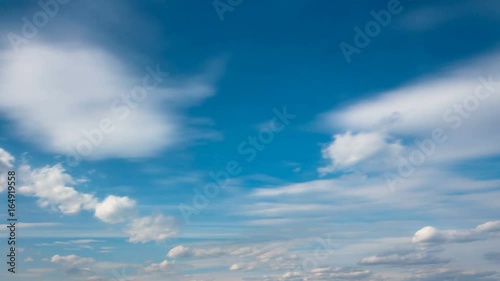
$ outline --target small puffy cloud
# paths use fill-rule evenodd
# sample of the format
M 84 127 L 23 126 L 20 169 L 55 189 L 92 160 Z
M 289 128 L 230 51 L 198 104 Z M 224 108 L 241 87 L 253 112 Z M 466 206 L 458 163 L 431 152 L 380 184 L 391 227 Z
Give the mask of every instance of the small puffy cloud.
M 287 272 L 282 275 L 281 279 L 286 280 L 298 280 L 297 278 L 301 277 L 303 275 L 299 272 Z
M 188 248 L 181 245 L 180 245 L 173 248 L 168 252 L 167 256 L 172 258 L 176 258 L 189 257 L 191 250 Z
M 112 223 L 118 223 L 123 222 L 134 214 L 135 210 L 136 202 L 128 197 L 121 197 L 110 195 L 104 200 L 96 205 L 95 210 L 95 216 L 101 220 L 105 222 Z
M 159 263 L 153 263 L 145 268 L 144 271 L 149 273 L 160 272 L 164 272 L 169 270 L 175 263 L 176 262 L 171 262 L 167 260 L 165 260 Z
M 53 263 L 59 263 L 71 266 L 79 265 L 80 264 L 93 263 L 95 259 L 89 258 L 85 258 L 74 255 L 61 256 L 59 255 L 53 255 L 50 261 Z
M 440 230 L 430 226 L 427 226 L 417 231 L 412 239 L 412 243 L 425 243 L 429 244 L 446 243 L 453 243 L 468 242 L 473 241 L 478 239 L 474 232 L 470 230 Z
M 24 259 L 24 262 L 32 262 L 35 260 L 31 257 L 28 257 Z
M 178 227 L 176 222 L 173 217 L 165 217 L 160 214 L 153 216 L 148 216 L 134 219 L 128 226 L 128 227 L 125 231 L 129 237 L 129 242 L 134 243 L 146 243 L 152 241 L 160 242 L 172 237 L 176 236 L 178 232 Z
M 395 158 L 403 151 L 402 145 L 397 142 L 390 143 L 385 135 L 379 132 L 363 132 L 354 134 L 349 131 L 347 133 L 335 135 L 332 142 L 328 143 L 322 150 L 323 158 L 331 161 L 331 164 L 330 164 L 317 170 L 322 174 L 330 173 L 338 169 L 348 168 L 359 164 L 364 161 L 367 161 L 376 158 L 378 163 Z
M 246 271 L 251 270 L 255 268 L 256 264 L 257 263 L 253 262 L 251 263 L 240 263 L 232 264 L 229 268 L 229 270 L 234 271 Z
M 24 165 L 19 168 L 20 177 L 22 184 L 19 188 L 19 193 L 30 196 L 34 196 L 38 198 L 38 204 L 42 207 L 48 207 L 56 209 L 65 214 L 74 214 L 78 213 L 82 210 L 91 210 L 95 208 L 97 201 L 95 197 L 91 194 L 79 193 L 75 188 L 70 186 L 76 183 L 71 175 L 70 176 L 60 164 L 52 166 L 47 166 L 37 169 L 31 169 L 29 165 Z
M 477 226 L 477 227 L 472 229 L 458 230 L 440 230 L 436 228 L 431 226 L 427 226 L 423 228 L 416 232 L 412 239 L 413 243 L 431 244 L 452 243 L 461 243 L 474 241 L 484 239 L 486 234 L 500 231 L 500 221 L 491 221 Z
M 413 244 L 414 243 L 433 242 L 443 242 L 445 239 L 441 232 L 437 229 L 433 227 L 429 226 L 426 226 L 415 233 L 412 239 Z
M 64 214 L 76 214 L 83 210 L 89 211 L 93 211 L 96 218 L 108 223 L 119 223 L 131 218 L 135 215 L 136 202 L 128 197 L 122 197 L 110 195 L 100 202 L 93 194 L 83 193 L 78 191 L 73 187 L 79 183 L 71 175 L 66 172 L 62 165 L 58 164 L 53 166 L 46 166 L 41 168 L 33 169 L 28 165 L 22 165 L 19 169 L 20 186 L 18 190 L 21 194 L 38 198 L 38 205 L 43 208 L 51 208 L 59 211 Z
M 230 254 L 231 250 L 225 250 L 221 248 L 211 248 L 205 249 L 197 248 L 193 249 L 179 245 L 170 250 L 167 255 L 171 258 L 189 258 L 191 257 L 202 258 L 220 256 L 226 254 Z

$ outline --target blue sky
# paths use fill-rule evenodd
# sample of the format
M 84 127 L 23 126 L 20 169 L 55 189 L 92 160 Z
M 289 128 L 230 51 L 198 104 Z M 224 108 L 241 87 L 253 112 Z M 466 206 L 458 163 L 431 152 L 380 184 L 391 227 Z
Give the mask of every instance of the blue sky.
M 500 280 L 497 268 L 500 260 L 499 157 L 500 56 L 499 5 L 496 1 L 395 1 L 250 1 L 240 0 L 196 1 L 117 1 L 43 0 L 39 1 L 1 1 L 0 80 L 0 196 L 7 200 L 7 171 L 16 170 L 17 217 L 16 274 L 7 271 L 7 228 L 0 229 L 2 256 L 1 280 L 112 280 L 117 281 L 194 280 L 303 280 L 453 280 L 457 281 Z M 7 224 L 7 206 L 2 202 L 1 224 Z

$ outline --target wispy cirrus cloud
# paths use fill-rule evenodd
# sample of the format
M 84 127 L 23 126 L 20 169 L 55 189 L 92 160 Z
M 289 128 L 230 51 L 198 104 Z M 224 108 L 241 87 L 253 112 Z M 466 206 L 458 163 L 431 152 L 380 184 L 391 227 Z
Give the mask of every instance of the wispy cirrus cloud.
M 436 128 L 442 129 L 446 137 L 446 143 L 434 151 L 432 155 L 432 161 L 449 162 L 500 154 L 500 149 L 493 140 L 500 135 L 500 126 L 494 121 L 500 101 L 500 80 L 498 63 L 500 59 L 499 52 L 493 52 L 484 56 L 456 65 L 452 71 L 446 70 L 420 79 L 414 82 L 384 92 L 378 93 L 366 100 L 356 102 L 346 107 L 337 109 L 321 115 L 319 122 L 324 126 L 336 131 L 341 130 L 352 132 L 353 144 L 356 136 L 360 139 L 363 134 L 381 134 L 395 141 L 430 138 Z M 371 152 L 381 145 L 373 139 L 372 143 L 366 143 L 363 151 Z M 401 142 L 405 152 L 418 147 L 415 143 Z M 343 152 L 348 154 L 348 149 L 344 146 Z M 339 159 L 339 152 L 332 155 Z M 339 146 L 329 145 L 335 153 L 334 148 Z M 349 153 L 353 157 L 358 154 Z

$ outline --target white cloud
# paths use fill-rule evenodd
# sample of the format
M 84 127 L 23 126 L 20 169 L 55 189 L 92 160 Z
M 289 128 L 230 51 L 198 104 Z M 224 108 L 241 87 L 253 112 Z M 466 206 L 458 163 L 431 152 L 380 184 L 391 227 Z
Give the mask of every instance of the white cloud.
M 178 245 L 170 250 L 167 255 L 169 257 L 174 258 L 185 257 L 189 257 L 190 253 L 190 249 L 181 245 Z
M 26 257 L 24 260 L 24 262 L 32 262 L 35 260 L 31 257 Z
M 349 131 L 343 134 L 334 135 L 334 140 L 325 146 L 322 150 L 323 158 L 330 160 L 332 163 L 325 167 L 319 168 L 318 171 L 323 174 L 335 171 L 337 169 L 352 167 L 360 163 L 360 162 L 376 158 L 377 165 L 385 160 L 392 160 L 402 152 L 403 148 L 398 142 L 389 143 L 386 136 L 382 133 L 378 132 L 364 132 L 353 134 Z
M 491 221 L 480 225 L 473 229 L 455 230 L 440 230 L 434 227 L 430 226 L 425 227 L 416 232 L 412 239 L 412 243 L 433 244 L 454 243 L 458 243 L 469 242 L 483 239 L 485 238 L 483 234 L 498 232 L 500 232 L 500 221 Z
M 287 272 L 283 274 L 281 278 L 285 280 L 289 280 L 291 279 L 298 280 L 300 279 L 296 279 L 302 276 L 303 275 L 299 272 Z
M 180 245 L 173 248 L 168 252 L 167 256 L 171 258 L 189 258 L 193 257 L 200 258 L 220 256 L 224 254 L 228 254 L 228 250 L 225 250 L 221 248 L 210 248 L 206 249 L 196 248 L 193 249 Z
M 270 197 L 286 195 L 297 195 L 309 193 L 320 192 L 332 192 L 336 188 L 338 188 L 337 181 L 331 180 L 315 180 L 315 181 L 296 183 L 277 187 L 273 188 L 258 188 L 253 191 L 253 196 L 264 197 Z
M 412 243 L 431 243 L 429 244 L 439 243 L 467 242 L 476 240 L 478 239 L 474 232 L 470 230 L 439 230 L 433 227 L 427 226 L 417 231 L 412 239 Z
M 240 263 L 232 264 L 229 268 L 230 271 L 248 271 L 254 269 L 254 268 L 256 265 L 257 264 L 253 262 L 251 263 Z
M 228 268 L 232 271 L 245 271 L 253 269 L 260 265 L 270 266 L 288 261 L 293 255 L 289 254 L 286 248 L 276 244 L 260 244 L 262 245 L 242 246 L 228 246 L 204 248 L 192 248 L 181 245 L 176 246 L 169 251 L 167 255 L 170 258 L 175 258 L 204 259 L 224 257 L 231 257 L 231 260 L 242 259 L 246 259 L 246 261 L 233 264 Z M 254 259 L 253 261 L 248 261 L 249 258 Z
M 176 222 L 173 217 L 165 217 L 160 214 L 153 216 L 148 216 L 134 219 L 129 225 L 125 231 L 129 237 L 129 242 L 136 243 L 144 243 L 152 241 L 160 242 L 172 237 L 176 236 L 178 232 L 178 227 Z
M 372 131 L 384 131 L 388 137 L 397 138 L 401 137 L 423 139 L 432 137 L 432 131 L 436 128 L 442 128 L 448 137 L 445 145 L 441 145 L 432 156 L 433 161 L 449 162 L 453 161 L 500 154 L 500 148 L 496 141 L 500 136 L 500 123 L 496 122 L 496 118 L 500 104 L 500 78 L 492 75 L 499 72 L 500 56 L 497 52 L 488 56 L 456 66 L 454 71 L 446 71 L 424 78 L 389 91 L 378 93 L 374 97 L 328 113 L 322 116 L 321 123 L 327 127 L 355 132 Z M 345 155 L 336 157 L 343 163 L 353 162 L 367 154 L 373 153 L 372 148 L 363 148 L 362 153 L 354 149 L 350 151 L 353 156 Z M 408 149 L 418 146 L 412 143 L 407 145 Z M 351 137 L 352 141 L 357 140 Z
M 50 261 L 53 263 L 59 263 L 71 266 L 80 265 L 78 264 L 93 263 L 95 259 L 89 258 L 85 258 L 74 255 L 61 256 L 59 255 L 53 255 Z
M 500 221 L 492 221 L 479 225 L 476 227 L 476 231 L 481 233 L 496 232 L 500 232 Z
M 349 279 L 356 280 L 364 280 L 372 276 L 372 271 L 356 268 L 337 268 L 325 267 L 323 268 L 316 268 L 311 271 L 312 277 L 318 280 L 334 280 L 338 279 L 342 280 L 346 279 L 351 280 Z
M 15 159 L 11 154 L 2 148 L 0 148 L 0 169 L 7 169 L 12 167 Z
M 163 272 L 169 270 L 175 262 L 172 262 L 165 260 L 159 263 L 153 263 L 145 268 L 144 271 L 150 273 L 159 272 Z
M 366 257 L 360 260 L 358 264 L 367 266 L 382 265 L 404 266 L 411 265 L 423 265 L 440 264 L 449 263 L 449 260 L 441 259 L 428 252 L 422 251 L 413 252 L 413 251 L 397 251 L 395 252 L 372 256 Z
M 134 215 L 136 203 L 135 201 L 126 197 L 121 197 L 110 195 L 104 200 L 96 205 L 95 210 L 95 216 L 101 220 L 105 222 L 112 223 L 118 223 L 123 222 Z
M 97 201 L 95 197 L 91 194 L 80 193 L 69 185 L 76 184 L 71 175 L 67 174 L 61 165 L 47 166 L 37 169 L 31 169 L 29 165 L 24 165 L 19 168 L 20 179 L 22 180 L 22 184 L 18 189 L 19 193 L 26 195 L 38 197 L 38 204 L 42 207 L 50 207 L 56 209 L 65 214 L 75 214 L 83 210 L 91 210 L 95 208 Z
M 20 222 L 16 224 L 17 227 L 23 229 L 30 229 L 34 228 L 38 229 L 46 227 L 58 226 L 62 224 L 60 223 L 47 222 L 31 223 L 24 223 Z M 7 224 L 4 224 L 0 225 L 0 232 L 2 231 L 6 231 L 6 226 L 8 226 Z
M 1 172 L 0 179 L 0 192 L 4 191 L 6 188 L 7 178 L 6 173 L 9 169 L 13 167 L 13 163 L 15 159 L 10 153 L 6 151 L 2 148 L 0 148 L 0 174 Z
M 48 207 L 59 211 L 64 214 L 76 214 L 83 210 L 93 211 L 96 218 L 108 223 L 116 223 L 123 222 L 131 218 L 135 215 L 135 210 L 136 202 L 128 197 L 121 197 L 110 195 L 100 202 L 93 194 L 81 193 L 71 186 L 78 184 L 70 174 L 66 173 L 65 169 L 59 164 L 52 166 L 46 166 L 42 168 L 34 169 L 27 165 L 19 167 L 20 178 L 23 182 L 18 189 L 19 193 L 38 198 L 38 205 L 43 208 Z
M 176 81 L 154 72 L 158 69 L 163 73 L 167 70 L 156 65 L 143 69 L 138 76 L 132 73 L 136 72 L 105 51 L 92 47 L 55 47 L 48 45 L 39 45 L 32 43 L 16 56 L 7 52 L 0 54 L 3 59 L 0 65 L 0 96 L 2 100 L 0 111 L 18 126 L 17 132 L 22 132 L 21 137 L 38 144 L 41 148 L 55 153 L 68 154 L 72 151 L 91 159 L 114 157 L 121 158 L 150 156 L 172 145 L 186 137 L 180 125 L 184 119 L 179 109 L 193 104 L 213 94 L 210 78 L 200 76 L 182 81 Z M 145 99 L 139 102 L 130 99 L 131 92 L 137 86 L 152 85 L 160 81 L 156 88 L 150 86 Z M 108 117 L 114 125 L 106 125 L 114 128 L 112 132 L 103 133 L 98 137 L 101 121 Z M 84 131 L 91 132 L 94 144 L 87 143 Z M 24 82 L 28 75 L 31 83 Z M 83 147 L 78 151 L 77 146 Z

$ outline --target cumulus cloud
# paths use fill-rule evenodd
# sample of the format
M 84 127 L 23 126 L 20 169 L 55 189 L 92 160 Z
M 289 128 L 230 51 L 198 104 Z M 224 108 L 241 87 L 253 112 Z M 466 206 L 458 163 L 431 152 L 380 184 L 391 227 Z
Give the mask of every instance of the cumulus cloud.
M 175 262 L 171 262 L 167 260 L 165 260 L 159 263 L 153 263 L 145 268 L 144 271 L 148 273 L 161 272 L 163 272 L 169 270 Z
M 188 248 L 181 245 L 180 245 L 173 248 L 168 252 L 167 256 L 173 258 L 185 257 L 189 257 L 191 254 L 191 250 Z
M 302 278 L 298 279 L 298 278 L 302 276 L 302 273 L 298 272 L 287 272 L 282 275 L 281 279 L 286 280 L 302 280 Z
M 492 221 L 480 225 L 473 229 L 457 230 L 440 230 L 436 228 L 431 226 L 427 226 L 423 228 L 416 232 L 412 239 L 412 243 L 432 244 L 453 243 L 459 243 L 470 242 L 485 239 L 485 237 L 483 234 L 496 232 L 500 232 L 500 221 Z
M 240 263 L 232 264 L 229 268 L 230 271 L 247 271 L 251 270 L 255 268 L 256 264 L 257 263 L 254 262 L 250 263 Z
M 437 243 L 453 243 L 468 242 L 477 240 L 478 238 L 473 231 L 469 230 L 440 230 L 434 227 L 428 226 L 417 231 L 412 239 L 412 243 L 428 243 L 432 244 Z
M 17 190 L 21 194 L 38 198 L 37 204 L 43 208 L 49 208 L 67 215 L 71 215 L 76 214 L 82 211 L 93 211 L 95 217 L 106 223 L 118 223 L 132 220 L 125 231 L 129 236 L 129 242 L 136 243 L 145 243 L 151 241 L 159 242 L 176 235 L 178 231 L 178 227 L 174 218 L 161 215 L 134 218 L 136 211 L 136 201 L 127 197 L 121 197 L 113 195 L 107 196 L 104 200 L 100 201 L 92 194 L 84 193 L 80 192 L 73 187 L 79 182 L 66 172 L 62 165 L 46 166 L 34 169 L 26 163 L 18 168 L 19 174 L 19 186 Z M 11 167 L 13 159 L 3 148 L 0 152 L 0 160 L 6 160 L 2 163 L 6 166 Z M 75 240 L 74 243 L 81 244 L 92 242 L 94 240 Z M 54 262 L 60 261 L 62 257 L 56 256 Z M 30 225 L 37 225 L 35 222 Z M 38 225 L 45 224 L 40 222 Z M 22 223 L 19 227 L 23 227 Z M 75 258 L 71 256 L 68 258 Z
M 195 257 L 199 258 L 219 256 L 228 253 L 230 253 L 230 251 L 224 250 L 221 248 L 198 249 L 193 249 L 180 245 L 171 249 L 168 253 L 168 257 L 173 258 L 186 258 Z
M 65 170 L 62 165 L 46 166 L 34 169 L 25 164 L 19 167 L 20 181 L 21 184 L 18 189 L 21 194 L 38 198 L 38 205 L 43 208 L 51 208 L 65 214 L 76 214 L 83 210 L 93 211 L 96 218 L 108 223 L 116 223 L 123 222 L 133 217 L 135 210 L 136 202 L 128 197 L 122 197 L 110 195 L 100 202 L 93 194 L 84 193 L 80 192 L 73 186 L 77 185 L 77 181 L 69 174 Z
M 128 227 L 125 231 L 129 237 L 128 241 L 134 243 L 144 243 L 152 241 L 160 242 L 172 237 L 176 236 L 178 232 L 178 227 L 176 222 L 173 217 L 164 217 L 163 215 L 159 214 L 160 215 L 148 216 L 134 219 L 128 226 Z
M 335 171 L 337 169 L 348 168 L 356 165 L 363 161 L 366 161 L 375 158 L 378 166 L 384 160 L 388 161 L 393 159 L 401 153 L 403 149 L 402 145 L 397 142 L 390 143 L 385 135 L 379 132 L 363 132 L 354 134 L 349 131 L 347 133 L 335 135 L 333 141 L 325 146 L 322 150 L 323 158 L 331 161 L 331 164 L 325 167 L 319 168 L 319 172 L 323 174 Z
M 118 223 L 123 222 L 134 215 L 136 203 L 135 201 L 126 197 L 120 197 L 112 195 L 106 197 L 102 202 L 98 203 L 95 207 L 95 216 L 101 220 L 105 222 L 112 223 Z
M 47 166 L 33 170 L 29 165 L 24 165 L 19 168 L 19 172 L 21 175 L 22 184 L 18 189 L 19 193 L 30 196 L 34 196 L 38 198 L 38 203 L 40 207 L 49 207 L 60 211 L 65 214 L 75 214 L 83 210 L 90 210 L 94 209 L 97 203 L 96 199 L 92 194 L 80 193 L 75 188 L 70 186 L 76 183 L 72 176 L 68 174 L 60 164 L 52 166 Z
M 153 155 L 159 151 L 171 146 L 188 135 L 184 134 L 180 124 L 183 120 L 181 108 L 195 104 L 214 93 L 211 79 L 202 75 L 179 81 L 167 77 L 166 70 L 157 65 L 146 67 L 137 75 L 137 71 L 132 69 L 104 50 L 87 46 L 63 46 L 41 45 L 32 43 L 21 52 L 14 55 L 8 52 L 1 52 L 0 77 L 0 111 L 18 126 L 17 132 L 22 132 L 22 137 L 37 144 L 43 149 L 56 153 L 70 155 L 77 155 L 91 159 L 141 157 Z M 30 77 L 30 83 L 25 82 L 26 75 Z

